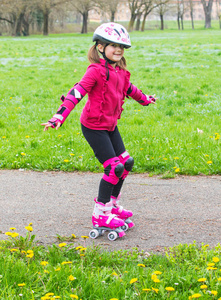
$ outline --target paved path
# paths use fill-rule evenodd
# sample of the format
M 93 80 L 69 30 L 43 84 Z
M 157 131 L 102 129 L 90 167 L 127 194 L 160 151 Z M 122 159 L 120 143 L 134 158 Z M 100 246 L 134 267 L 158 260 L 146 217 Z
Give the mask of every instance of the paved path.
M 126 236 L 113 242 L 109 242 L 106 235 L 95 240 L 88 239 L 85 245 L 102 245 L 112 250 L 123 249 L 135 247 L 147 251 L 162 251 L 164 247 L 176 245 L 180 243 L 191 243 L 195 240 L 199 243 L 205 243 L 214 246 L 221 242 L 221 176 L 179 177 L 175 179 L 163 180 L 158 177 L 148 177 L 148 175 L 128 175 L 122 193 L 122 202 L 125 207 L 132 209 L 134 213 L 133 220 L 137 227 L 127 232 Z M 8 231 L 10 227 L 16 227 L 16 231 L 23 235 L 27 231 L 23 228 L 31 222 L 38 240 L 45 244 L 56 242 L 56 235 L 69 236 L 73 233 L 79 237 L 75 244 L 82 243 L 81 236 L 88 235 L 91 228 L 91 215 L 93 208 L 93 199 L 97 194 L 97 189 L 102 175 L 90 173 L 39 172 L 12 170 L 0 170 L 0 233 L 0 239 L 5 238 L 4 232 Z

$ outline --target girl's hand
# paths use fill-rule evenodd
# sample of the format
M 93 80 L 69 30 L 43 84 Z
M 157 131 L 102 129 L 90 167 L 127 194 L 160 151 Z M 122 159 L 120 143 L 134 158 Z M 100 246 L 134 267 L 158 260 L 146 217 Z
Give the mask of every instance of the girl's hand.
M 44 132 L 45 131 L 49 130 L 47 129 L 51 127 L 51 128 L 55 128 L 52 123 L 48 122 L 46 123 L 42 123 L 41 126 L 45 126 L 44 128 Z M 56 126 L 56 129 L 57 131 L 62 124 L 59 122 L 58 122 Z
M 154 97 L 157 95 L 154 94 L 153 96 L 149 96 L 149 100 L 150 100 L 152 104 L 155 104 L 156 100 L 158 100 L 158 98 Z

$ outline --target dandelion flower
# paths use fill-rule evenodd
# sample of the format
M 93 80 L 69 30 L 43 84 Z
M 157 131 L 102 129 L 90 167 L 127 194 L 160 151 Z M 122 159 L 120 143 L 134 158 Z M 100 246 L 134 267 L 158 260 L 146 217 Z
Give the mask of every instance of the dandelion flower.
M 60 271 L 62 269 L 59 267 L 54 270 L 56 271 Z
M 212 161 L 207 161 L 207 164 L 212 164 Z
M 9 250 L 11 251 L 9 252 L 19 252 L 19 250 L 14 248 Z
M 141 267 L 145 267 L 145 265 L 143 264 L 138 264 L 137 266 Z
M 25 283 L 21 283 L 17 285 L 20 287 L 24 287 L 25 285 Z
M 66 246 L 68 244 L 64 243 L 60 243 L 58 246 L 61 248 Z
M 17 229 L 15 227 L 11 227 L 11 228 L 9 229 L 13 231 Z
M 148 288 L 144 288 L 143 287 L 142 291 L 148 292 L 152 290 Z
M 175 171 L 176 173 L 180 172 L 180 168 L 176 168 Z
M 21 153 L 22 156 L 26 156 L 26 153 L 22 152 Z
M 157 293 L 158 293 L 159 289 L 153 288 L 152 286 L 152 290 Z
M 114 276 L 118 276 L 119 275 L 115 272 L 114 272 L 110 275 Z
M 208 263 L 207 265 L 208 267 L 212 267 L 216 264 L 214 263 Z
M 193 294 L 191 297 L 195 299 L 196 298 L 200 298 L 202 295 L 199 293 L 195 293 L 197 294 Z
M 161 271 L 154 271 L 154 274 L 159 275 L 163 274 L 162 273 Z
M 218 292 L 214 290 L 212 290 L 211 293 L 212 295 L 217 296 Z
M 68 163 L 70 161 L 67 159 L 63 159 L 65 160 L 63 161 Z
M 70 281 L 72 281 L 76 279 L 73 275 L 71 275 L 68 277 Z
M 72 264 L 72 261 L 66 261 L 68 262 L 65 261 L 61 263 L 62 265 L 71 264 Z
M 220 277 L 216 280 L 221 281 L 221 277 Z
M 90 237 L 87 236 L 81 236 L 81 238 L 86 239 Z
M 169 292 L 174 291 L 176 290 L 172 287 L 166 287 L 165 289 Z
M 13 232 L 11 235 L 12 238 L 15 238 L 19 236 L 19 233 Z
M 10 236 L 13 234 L 10 232 L 5 232 L 5 235 Z
M 200 288 L 203 289 L 207 289 L 207 285 L 203 284 L 205 285 L 201 285 Z
M 212 259 L 214 263 L 216 263 L 220 261 L 218 257 L 213 257 L 213 259 Z
M 72 238 L 76 238 L 76 235 L 75 234 L 71 234 Z
M 78 296 L 73 294 L 72 294 L 69 296 L 73 299 L 78 299 Z
M 33 230 L 32 226 L 26 226 L 25 229 L 30 232 L 34 231 Z
M 199 277 L 198 282 L 205 282 L 206 280 L 206 278 L 200 278 Z
M 119 300 L 116 298 L 112 298 L 109 300 Z
M 130 280 L 130 284 L 132 284 L 138 281 L 138 279 L 136 278 L 134 278 Z
M 44 266 L 48 265 L 48 262 L 46 261 L 41 261 L 40 265 Z

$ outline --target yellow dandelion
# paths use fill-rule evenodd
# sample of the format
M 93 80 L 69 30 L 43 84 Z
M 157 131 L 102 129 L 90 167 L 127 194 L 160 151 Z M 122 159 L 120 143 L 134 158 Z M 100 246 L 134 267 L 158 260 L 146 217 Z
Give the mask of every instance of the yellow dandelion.
M 55 296 L 52 298 L 57 299 L 61 299 L 61 297 L 59 296 Z
M 12 235 L 12 232 L 5 232 L 5 235 L 10 236 Z
M 142 291 L 147 292 L 151 291 L 151 289 L 147 288 L 143 288 Z
M 145 267 L 145 265 L 143 264 L 138 264 L 137 266 L 141 267 Z
M 217 270 L 217 268 L 213 267 L 207 267 L 207 270 Z
M 166 289 L 165 287 L 166 291 L 171 292 L 171 291 L 175 291 L 176 290 L 172 287 L 166 287 Z
M 161 275 L 163 273 L 160 271 L 154 271 L 154 274 L 157 275 Z
M 61 267 L 59 267 L 54 270 L 56 271 L 60 271 L 61 269 Z
M 206 280 L 206 278 L 200 278 L 199 277 L 198 282 L 205 282 Z
M 71 153 L 70 152 L 70 156 L 75 156 L 75 154 Z
M 118 276 L 119 275 L 115 272 L 114 272 L 110 275 L 114 276 Z
M 6 139 L 6 136 L 2 136 L 2 139 Z
M 79 246 L 74 249 L 79 250 L 84 247 L 81 246 Z
M 68 277 L 70 281 L 74 281 L 76 278 L 72 275 L 71 275 Z
M 221 281 L 221 277 L 220 277 L 216 280 Z
M 15 238 L 19 236 L 19 233 L 13 232 L 11 235 L 12 238 Z
M 112 298 L 109 300 L 119 300 L 116 298 Z
M 20 287 L 24 287 L 25 285 L 25 283 L 21 283 L 17 285 Z
M 75 234 L 71 234 L 72 238 L 76 238 L 76 235 Z
M 48 265 L 48 262 L 46 261 L 41 261 L 40 265 L 44 266 Z
M 72 262 L 70 261 L 65 262 L 67 261 L 60 263 L 63 265 L 69 264 L 72 264 Z
M 138 281 L 138 279 L 136 278 L 134 278 L 130 280 L 130 284 L 132 284 Z
M 212 161 L 207 161 L 207 164 L 212 164 Z
M 213 257 L 213 259 L 212 259 L 214 263 L 216 263 L 220 261 L 218 257 Z
M 66 246 L 68 244 L 64 243 L 60 243 L 58 246 L 61 248 Z
M 15 227 L 11 227 L 11 228 L 9 229 L 13 231 L 17 229 Z
M 65 160 L 63 161 L 68 163 L 70 161 L 67 159 L 63 159 Z
M 195 293 L 197 294 L 193 294 L 191 297 L 195 299 L 196 298 L 200 298 L 202 295 L 199 293 Z
M 211 293 L 212 295 L 217 296 L 218 292 L 214 290 L 212 290 Z
M 210 267 L 211 267 L 215 266 L 215 263 L 208 263 L 207 266 Z
M 180 172 L 180 168 L 176 168 L 175 171 L 176 173 Z
M 73 294 L 72 294 L 69 296 L 73 299 L 78 299 L 78 296 Z
M 45 296 L 47 297 L 54 296 L 54 293 L 47 293 Z
M 30 136 L 28 135 L 26 135 L 25 138 L 30 138 Z
M 81 238 L 86 239 L 90 237 L 87 236 L 81 236 Z
M 32 226 L 26 226 L 25 229 L 30 232 L 34 231 L 33 230 Z
M 152 286 L 152 290 L 157 293 L 158 293 L 159 289 L 153 288 Z
M 22 156 L 26 156 L 26 153 L 22 152 L 21 153 Z
M 178 160 L 180 158 L 178 157 L 174 157 L 174 160 Z
M 200 288 L 203 289 L 207 289 L 207 285 L 203 284 L 205 285 L 201 285 Z
M 19 250 L 14 248 L 12 249 L 10 249 L 11 254 L 12 253 L 15 252 L 19 252 Z

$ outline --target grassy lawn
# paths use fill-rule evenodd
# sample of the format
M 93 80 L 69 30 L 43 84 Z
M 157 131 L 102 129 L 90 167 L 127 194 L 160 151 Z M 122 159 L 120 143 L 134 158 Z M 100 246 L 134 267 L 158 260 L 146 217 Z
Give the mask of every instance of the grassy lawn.
M 221 174 L 220 143 L 220 120 L 221 112 L 220 89 L 221 37 L 219 30 L 187 30 L 183 31 L 167 30 L 163 32 L 156 31 L 132 32 L 131 37 L 133 47 L 125 52 L 131 77 L 131 81 L 147 94 L 156 94 L 159 99 L 155 106 L 143 107 L 131 99 L 126 100 L 122 117 L 118 124 L 127 149 L 135 160 L 134 172 L 147 172 L 151 175 L 156 174 L 162 174 L 166 177 L 172 177 L 178 174 Z M 81 79 L 88 65 L 87 52 L 91 44 L 92 35 L 65 34 L 63 35 L 52 35 L 48 37 L 34 36 L 23 38 L 0 37 L 0 99 L 1 103 L 0 134 L 0 168 L 14 169 L 21 168 L 36 170 L 58 170 L 71 171 L 76 170 L 98 172 L 102 171 L 100 164 L 94 157 L 93 153 L 81 133 L 79 118 L 87 96 L 81 102 L 72 113 L 59 131 L 53 130 L 44 133 L 40 124 L 51 118 L 61 103 L 59 99 L 61 95 L 66 93 L 73 85 Z
M 35 299 L 47 300 L 52 299 L 114 300 L 137 299 L 186 299 L 221 299 L 221 249 L 220 245 L 211 250 L 207 244 L 198 246 L 194 243 L 189 245 L 180 245 L 165 250 L 165 255 L 153 254 L 140 252 L 136 249 L 110 252 L 96 247 L 87 247 L 87 237 L 77 238 L 73 236 L 48 247 L 38 246 L 34 241 L 33 229 L 31 225 L 26 227 L 27 233 L 26 237 L 19 236 L 15 228 L 6 233 L 9 237 L 4 241 L 0 241 L 0 299 L 22 299 L 26 300 Z

